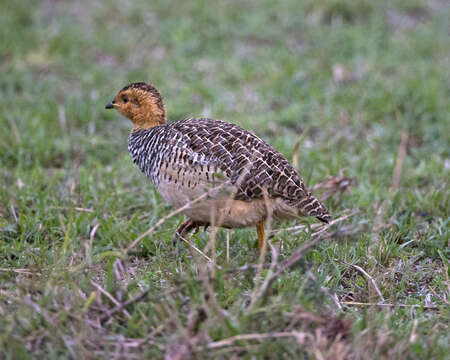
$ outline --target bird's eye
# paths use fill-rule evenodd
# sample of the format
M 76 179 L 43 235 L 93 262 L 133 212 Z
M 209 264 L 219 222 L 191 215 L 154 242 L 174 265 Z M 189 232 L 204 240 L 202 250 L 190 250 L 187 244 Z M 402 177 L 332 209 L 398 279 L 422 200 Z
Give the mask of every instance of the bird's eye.
M 127 103 L 129 101 L 128 97 L 124 96 L 122 96 L 122 99 L 123 103 Z

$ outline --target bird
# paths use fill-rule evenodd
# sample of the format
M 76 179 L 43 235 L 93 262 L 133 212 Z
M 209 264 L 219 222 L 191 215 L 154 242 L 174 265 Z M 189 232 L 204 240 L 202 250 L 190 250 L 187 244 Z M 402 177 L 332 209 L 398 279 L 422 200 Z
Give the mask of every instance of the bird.
M 235 228 L 256 227 L 258 239 L 258 248 L 261 252 L 266 241 L 265 234 L 265 223 L 272 220 L 291 219 L 307 216 L 312 216 L 327 224 L 331 220 L 331 216 L 325 205 L 309 192 L 297 171 L 282 154 L 252 132 L 234 124 L 209 118 L 190 118 L 173 122 L 167 122 L 165 106 L 161 95 L 154 85 L 144 82 L 136 82 L 123 87 L 104 108 L 115 109 L 132 122 L 132 129 L 128 139 L 128 148 L 134 163 L 150 179 L 165 202 L 176 208 L 180 208 L 187 219 L 174 231 L 174 238 L 183 238 L 192 231 L 197 231 L 201 227 L 213 226 L 227 228 Z

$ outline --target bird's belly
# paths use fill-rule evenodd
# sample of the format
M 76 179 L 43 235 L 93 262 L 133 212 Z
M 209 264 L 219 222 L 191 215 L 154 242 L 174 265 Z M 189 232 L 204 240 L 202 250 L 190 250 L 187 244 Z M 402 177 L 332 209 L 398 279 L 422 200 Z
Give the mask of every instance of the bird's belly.
M 214 194 L 213 198 L 209 197 L 195 202 L 181 212 L 196 222 L 206 223 L 229 228 L 240 228 L 254 225 L 265 218 L 267 214 L 263 198 L 250 201 L 233 200 L 230 196 L 230 191 Z M 164 200 L 175 208 L 179 208 L 186 205 L 189 201 L 193 201 L 204 193 L 204 191 L 195 191 L 187 192 L 186 189 L 181 189 L 174 184 L 164 183 L 160 183 L 158 187 L 158 191 Z
M 267 215 L 263 200 L 244 201 L 229 199 L 223 199 L 221 200 L 206 200 L 194 205 L 183 212 L 186 215 L 195 221 L 207 223 L 228 228 L 239 228 L 252 226 L 264 219 Z

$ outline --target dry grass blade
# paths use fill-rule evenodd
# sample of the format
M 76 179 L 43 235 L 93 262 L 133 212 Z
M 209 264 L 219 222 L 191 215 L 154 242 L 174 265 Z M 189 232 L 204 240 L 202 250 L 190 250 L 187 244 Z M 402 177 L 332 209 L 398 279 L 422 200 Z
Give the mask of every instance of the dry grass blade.
M 112 317 L 112 316 L 118 312 L 122 311 L 126 312 L 126 307 L 132 304 L 140 301 L 145 298 L 148 294 L 150 290 L 145 290 L 139 294 L 135 297 L 124 302 L 116 305 L 116 307 L 115 307 L 100 318 L 101 322 L 107 320 Z M 176 292 L 174 291 L 176 290 L 172 291 L 170 292 Z
M 258 268 L 259 264 L 245 264 L 245 265 L 238 267 L 233 268 L 226 270 L 226 273 L 230 273 L 229 274 L 243 271 L 254 270 Z
M 190 242 L 188 240 L 181 236 L 177 237 L 182 240 L 184 242 L 191 248 L 203 257 L 209 262 L 214 264 L 216 267 L 220 268 L 210 257 L 203 252 L 197 247 Z
M 14 269 L 10 268 L 0 268 L 0 272 L 13 272 L 21 274 L 32 275 L 42 275 L 38 272 L 35 272 L 32 270 L 25 268 L 18 268 Z
M 348 214 L 342 215 L 341 217 L 334 219 L 327 224 L 320 224 L 318 223 L 310 225 L 312 230 L 319 229 L 318 231 L 324 231 L 328 229 L 333 225 L 337 223 L 341 222 L 355 215 L 360 211 L 356 210 Z M 276 235 L 282 232 L 287 231 L 294 231 L 294 234 L 296 234 L 303 230 L 307 229 L 307 225 L 299 225 L 292 227 L 279 229 L 271 231 L 271 235 Z
M 10 206 L 11 212 L 12 215 L 16 224 L 20 223 L 19 222 L 19 219 L 15 209 L 14 205 L 11 204 Z
M 179 287 L 168 290 L 164 292 L 161 292 L 158 296 L 154 296 L 150 297 L 148 295 L 150 290 L 148 289 L 143 291 L 134 297 L 124 302 L 119 304 L 112 309 L 106 312 L 100 319 L 102 321 L 108 320 L 110 318 L 115 314 L 121 311 L 127 307 L 132 304 L 140 301 L 146 299 L 151 302 L 155 302 L 163 300 L 165 296 L 170 295 L 179 291 L 184 288 L 184 285 L 180 285 Z
M 292 164 L 294 168 L 298 170 L 299 166 L 299 151 L 300 145 L 303 139 L 300 139 L 296 141 L 293 151 Z
M 86 212 L 90 213 L 94 212 L 94 210 L 90 208 L 75 207 L 61 206 L 50 206 L 47 208 L 55 209 L 70 210 L 74 210 L 80 212 Z
M 340 303 L 339 299 L 336 293 L 333 293 L 330 297 L 335 304 L 337 308 L 341 311 L 342 311 L 342 307 Z M 324 287 L 320 288 L 323 290 L 328 290 Z
M 304 244 L 297 249 L 289 258 L 284 261 L 279 265 L 277 270 L 273 275 L 269 285 L 277 278 L 280 274 L 296 264 L 303 256 L 305 251 L 306 250 L 314 246 L 320 241 L 323 239 L 320 237 L 316 237 L 315 239 L 309 242 Z
M 227 231 L 226 236 L 226 262 L 228 263 L 230 260 L 230 233 L 231 232 Z
M 279 245 L 276 247 L 271 244 L 267 243 L 270 246 L 272 258 L 268 273 L 260 287 L 257 281 L 260 279 L 263 268 L 263 258 L 262 256 L 257 268 L 257 272 L 255 277 L 256 281 L 255 287 L 252 293 L 251 298 L 250 304 L 247 310 L 249 314 L 258 300 L 260 298 L 264 295 L 268 288 L 270 284 L 273 275 L 278 265 L 278 255 Z
M 369 279 L 377 293 L 381 299 L 382 302 L 386 301 L 385 300 L 375 281 L 364 269 L 359 266 L 354 264 L 350 264 L 343 262 L 345 265 L 354 267 L 356 269 L 366 276 L 368 280 Z
M 292 160 L 292 164 L 295 169 L 299 170 L 299 164 L 300 150 L 300 146 L 308 135 L 309 133 L 310 135 L 310 128 L 306 128 L 304 132 L 302 133 L 300 137 L 296 142 L 294 146 Z
M 344 176 L 340 172 L 339 176 L 330 176 L 325 180 L 315 185 L 311 189 L 312 191 L 321 190 L 325 190 L 321 197 L 322 202 L 323 201 L 334 195 L 336 193 L 340 193 L 349 192 L 350 188 L 354 181 L 354 179 Z
M 158 334 L 160 333 L 167 327 L 168 323 L 166 322 L 153 329 L 153 331 L 144 338 L 142 339 L 136 339 L 136 347 L 139 347 L 148 342 L 154 337 Z
M 98 224 L 95 224 L 91 231 L 90 230 L 89 240 L 85 245 L 86 258 L 86 262 L 90 265 L 92 264 L 92 249 L 94 241 L 95 236 L 98 229 L 100 225 L 100 223 L 96 223 Z
M 369 306 L 390 307 L 394 307 L 415 308 L 419 308 L 435 310 L 439 309 L 440 308 L 436 305 L 431 305 L 409 304 L 401 304 L 379 303 L 367 303 L 348 301 L 341 301 L 340 303 L 345 305 L 354 306 Z
M 123 308 L 123 304 L 121 303 L 113 296 L 107 291 L 104 289 L 98 284 L 91 280 L 91 284 L 95 287 L 102 293 L 106 296 L 119 308 Z M 123 312 L 127 318 L 131 318 L 131 316 L 126 309 Z
M 226 339 L 209 343 L 205 347 L 208 349 L 213 349 L 226 346 L 232 346 L 235 342 L 240 341 L 256 340 L 261 341 L 266 339 L 283 338 L 291 337 L 296 339 L 300 338 L 304 338 L 311 334 L 301 332 L 274 332 L 270 333 L 257 333 L 237 335 Z
M 448 266 L 445 265 L 444 267 L 446 279 L 448 294 L 447 292 L 447 297 L 450 297 L 450 285 L 449 274 L 448 276 L 449 272 Z
M 391 189 L 395 190 L 399 188 L 400 181 L 403 165 L 404 160 L 406 156 L 406 153 L 409 135 L 408 131 L 404 130 L 402 133 L 401 140 L 399 145 L 398 150 L 396 161 L 396 165 L 393 172 Z
M 211 249 L 211 264 L 212 262 L 213 266 L 211 269 L 211 277 L 215 278 L 215 268 L 219 266 L 216 263 L 216 239 L 218 228 L 217 226 L 211 226 L 210 237 L 207 247 Z
M 94 240 L 95 236 L 95 235 L 100 225 L 100 223 L 97 223 L 93 228 L 90 233 L 90 238 L 89 236 L 91 247 Z

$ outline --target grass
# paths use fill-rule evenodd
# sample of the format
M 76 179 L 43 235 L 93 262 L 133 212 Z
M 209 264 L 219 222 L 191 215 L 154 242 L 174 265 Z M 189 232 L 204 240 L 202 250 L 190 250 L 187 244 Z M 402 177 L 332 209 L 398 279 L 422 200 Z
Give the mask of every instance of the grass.
M 0 357 L 7 359 L 49 358 L 230 358 L 381 359 L 386 358 L 445 359 L 449 351 L 449 240 L 450 44 L 448 35 L 450 10 L 444 1 L 401 0 L 391 1 L 346 0 L 296 1 L 220 1 L 216 3 L 160 1 L 12 1 L 2 1 L 0 16 L 0 163 Z M 173 216 L 126 254 L 126 247 L 173 209 L 163 203 L 151 184 L 132 163 L 125 144 L 131 124 L 103 107 L 120 88 L 131 81 L 152 81 L 164 95 L 170 121 L 192 116 L 209 116 L 238 124 L 254 131 L 292 160 L 299 139 L 299 172 L 310 187 L 342 175 L 353 180 L 346 192 L 330 191 L 326 204 L 335 216 L 357 213 L 327 229 L 319 243 L 301 253 L 300 260 L 273 278 L 274 272 L 301 247 L 318 238 L 305 231 L 282 231 L 271 240 L 275 247 L 260 268 L 254 229 L 218 231 L 215 252 L 207 251 L 211 233 L 200 232 L 189 240 L 214 258 L 219 268 L 212 266 L 182 243 L 173 248 L 170 235 L 183 216 Z M 276 224 L 276 230 L 314 222 L 307 220 Z M 315 192 L 325 196 L 326 188 Z

